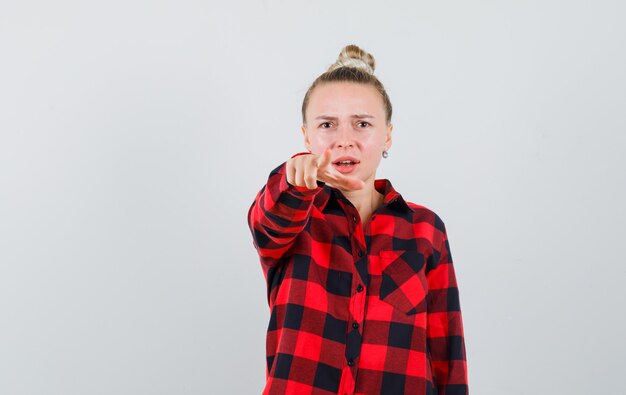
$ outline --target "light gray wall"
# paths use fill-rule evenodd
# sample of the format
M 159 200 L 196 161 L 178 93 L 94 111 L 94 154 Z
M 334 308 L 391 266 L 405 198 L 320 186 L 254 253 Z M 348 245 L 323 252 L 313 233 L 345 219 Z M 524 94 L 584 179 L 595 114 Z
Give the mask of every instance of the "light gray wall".
M 270 170 L 303 147 L 299 128 L 301 99 L 309 83 L 331 63 L 345 44 L 356 43 L 376 55 L 379 78 L 386 84 L 394 106 L 394 145 L 380 170 L 407 199 L 430 207 L 446 221 L 459 282 L 465 324 L 471 393 L 481 395 L 626 393 L 623 369 L 626 352 L 624 307 L 625 253 L 626 43 L 623 1 L 411 1 L 382 3 L 377 1 L 105 1 L 3 1 L 0 6 L 0 394 L 260 394 L 264 378 L 264 336 L 269 316 L 262 274 L 246 223 L 247 209 Z

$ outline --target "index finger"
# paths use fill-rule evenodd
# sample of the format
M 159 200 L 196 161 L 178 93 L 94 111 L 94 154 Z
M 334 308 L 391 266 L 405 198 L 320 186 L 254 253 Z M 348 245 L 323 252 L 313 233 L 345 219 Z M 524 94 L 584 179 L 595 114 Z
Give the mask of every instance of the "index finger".
M 318 157 L 317 164 L 318 169 L 320 169 L 324 167 L 329 165 L 331 163 L 332 149 L 328 148 Z

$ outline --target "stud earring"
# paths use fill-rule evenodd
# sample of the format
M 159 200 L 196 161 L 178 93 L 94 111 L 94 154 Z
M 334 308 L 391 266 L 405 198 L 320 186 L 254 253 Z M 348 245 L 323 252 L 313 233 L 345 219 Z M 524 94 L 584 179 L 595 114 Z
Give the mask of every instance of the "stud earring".
M 388 156 L 388 153 L 385 149 L 382 153 L 382 157 L 385 158 L 389 157 Z

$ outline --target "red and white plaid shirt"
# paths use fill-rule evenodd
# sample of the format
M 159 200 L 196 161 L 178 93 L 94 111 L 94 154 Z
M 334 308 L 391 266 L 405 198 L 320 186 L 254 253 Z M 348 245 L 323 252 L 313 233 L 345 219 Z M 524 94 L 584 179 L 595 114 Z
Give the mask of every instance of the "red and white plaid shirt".
M 248 213 L 248 220 L 267 284 L 268 298 L 271 315 L 266 338 L 267 380 L 263 395 L 344 395 L 413 394 L 464 395 L 468 393 L 465 345 L 457 285 L 444 223 L 434 212 L 425 207 L 405 201 L 388 180 L 375 180 L 375 189 L 385 196 L 383 205 L 363 224 L 356 209 L 339 190 L 319 182 L 317 189 L 293 186 L 287 182 L 284 162 L 271 172 L 267 183 L 258 194 Z

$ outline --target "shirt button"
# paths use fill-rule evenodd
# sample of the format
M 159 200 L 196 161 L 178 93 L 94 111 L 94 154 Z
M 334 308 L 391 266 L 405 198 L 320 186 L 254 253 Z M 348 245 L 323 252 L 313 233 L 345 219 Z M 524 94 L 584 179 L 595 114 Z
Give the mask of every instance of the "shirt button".
M 357 292 L 362 292 L 364 288 L 363 287 L 360 283 L 357 287 Z
M 359 257 L 363 257 L 363 252 L 361 251 L 359 251 L 358 254 Z
M 358 329 L 359 327 L 359 323 L 357 322 L 353 322 L 352 326 L 354 329 Z
M 350 361 L 349 359 L 347 363 L 348 365 L 349 366 L 354 366 L 354 362 L 351 358 Z
M 353 221 L 354 222 L 355 222 L 356 224 L 357 220 L 356 216 L 354 216 L 352 217 Z

